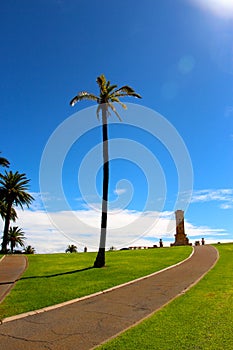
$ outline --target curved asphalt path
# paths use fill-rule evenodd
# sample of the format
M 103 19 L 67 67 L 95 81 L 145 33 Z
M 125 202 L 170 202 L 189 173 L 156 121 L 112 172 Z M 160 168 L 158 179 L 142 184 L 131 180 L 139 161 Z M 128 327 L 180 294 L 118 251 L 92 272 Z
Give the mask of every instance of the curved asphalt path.
M 87 350 L 94 349 L 96 346 L 146 318 L 176 297 L 186 291 L 194 284 L 198 282 L 214 265 L 218 258 L 217 250 L 213 247 L 207 245 L 195 247 L 193 255 L 188 259 L 181 263 L 175 266 L 128 284 L 118 287 L 106 292 L 97 293 L 97 295 L 90 297 L 82 298 L 78 301 L 69 302 L 64 306 L 45 312 L 41 312 L 14 320 L 6 318 L 0 326 L 0 348 L 10 350 L 35 350 L 39 349 L 62 350 Z
M 20 277 L 27 267 L 27 258 L 23 255 L 7 255 L 0 259 L 0 302 L 4 299 L 14 285 L 15 281 Z

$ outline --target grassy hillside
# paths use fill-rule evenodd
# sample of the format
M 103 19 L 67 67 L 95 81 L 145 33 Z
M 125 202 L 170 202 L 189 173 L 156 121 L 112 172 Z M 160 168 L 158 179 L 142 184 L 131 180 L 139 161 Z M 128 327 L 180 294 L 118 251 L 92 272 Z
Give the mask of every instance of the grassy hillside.
M 174 264 L 188 257 L 191 252 L 191 247 L 175 247 L 169 248 L 129 251 L 115 251 L 106 253 L 106 267 L 101 269 L 95 269 L 91 268 L 95 258 L 96 253 L 61 254 L 39 255 L 28 255 L 29 265 L 27 270 L 6 298 L 0 305 L 0 319 L 13 315 L 41 308 L 79 297 L 97 292 L 114 286 L 157 271 Z

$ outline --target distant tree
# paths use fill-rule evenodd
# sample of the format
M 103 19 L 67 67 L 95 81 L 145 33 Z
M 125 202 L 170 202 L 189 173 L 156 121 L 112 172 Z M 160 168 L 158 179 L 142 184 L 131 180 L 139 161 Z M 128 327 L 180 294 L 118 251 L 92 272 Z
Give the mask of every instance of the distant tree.
M 27 254 L 35 254 L 35 248 L 30 245 L 26 247 L 25 248 L 24 253 Z
M 4 230 L 3 234 L 2 247 L 2 252 L 5 253 L 7 252 L 8 233 L 10 225 L 10 221 L 12 216 L 12 208 L 15 206 L 20 206 L 23 210 L 23 205 L 29 206 L 29 204 L 35 199 L 27 192 L 28 188 L 29 179 L 27 179 L 25 173 L 21 174 L 18 172 L 13 173 L 12 171 L 5 171 L 5 175 L 0 174 L 0 201 L 6 203 L 6 210 Z
M 103 74 L 98 77 L 96 81 L 98 85 L 99 89 L 99 95 L 95 95 L 95 94 L 84 91 L 79 92 L 70 102 L 70 105 L 73 106 L 78 102 L 84 100 L 90 100 L 94 101 L 98 104 L 97 111 L 97 118 L 99 119 L 101 111 L 102 123 L 102 134 L 103 156 L 103 184 L 102 205 L 102 209 L 101 228 L 99 248 L 98 253 L 96 259 L 93 266 L 99 268 L 105 266 L 105 247 L 107 227 L 108 196 L 109 176 L 109 165 L 108 142 L 108 118 L 112 112 L 121 120 L 120 116 L 115 108 L 114 103 L 119 103 L 125 110 L 127 106 L 120 101 L 120 98 L 130 96 L 140 98 L 142 97 L 134 91 L 131 87 L 126 85 L 119 88 L 117 88 L 117 85 L 111 85 L 110 81 L 107 81 Z
M 68 246 L 65 252 L 68 253 L 77 253 L 77 246 L 76 246 L 72 244 L 73 245 L 68 245 Z
M 10 245 L 11 253 L 13 253 L 15 247 L 18 246 L 24 246 L 24 240 L 26 239 L 24 235 L 24 233 L 21 228 L 17 227 L 19 226 L 10 227 L 10 228 L 8 232 L 8 237 L 7 241 L 9 245 L 10 242 Z

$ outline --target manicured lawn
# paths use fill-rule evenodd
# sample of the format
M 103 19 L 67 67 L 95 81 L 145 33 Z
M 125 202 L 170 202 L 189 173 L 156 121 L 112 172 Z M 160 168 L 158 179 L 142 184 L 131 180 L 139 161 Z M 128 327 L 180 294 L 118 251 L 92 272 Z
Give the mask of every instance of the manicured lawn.
M 183 296 L 178 298 L 167 306 L 139 325 L 122 334 L 114 340 L 98 348 L 98 350 L 116 350 L 121 349 L 134 350 L 136 349 L 183 350 L 231 350 L 233 347 L 233 250 L 233 244 L 216 245 L 220 254 L 220 258 L 217 264 L 199 283 Z
M 23 276 L 3 302 L 0 305 L 0 319 L 13 315 L 55 304 L 72 299 L 97 292 L 151 273 L 157 271 L 174 264 L 184 259 L 190 255 L 191 251 L 191 247 L 175 247 L 169 248 L 129 251 L 121 251 L 107 252 L 106 257 L 107 267 L 100 269 L 87 268 L 92 266 L 97 253 L 60 254 L 40 255 L 28 255 L 29 265 L 28 269 Z

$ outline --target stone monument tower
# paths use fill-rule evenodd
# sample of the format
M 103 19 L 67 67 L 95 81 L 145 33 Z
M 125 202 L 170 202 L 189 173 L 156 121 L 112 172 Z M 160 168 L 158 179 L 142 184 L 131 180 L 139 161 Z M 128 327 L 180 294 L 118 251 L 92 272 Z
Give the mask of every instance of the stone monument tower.
M 189 240 L 187 237 L 186 233 L 185 235 L 184 220 L 184 211 L 180 210 L 178 210 L 175 212 L 176 220 L 176 227 L 175 242 L 170 246 L 175 246 L 190 245 Z

